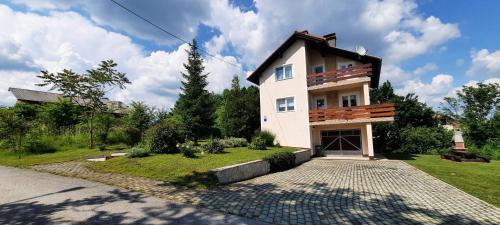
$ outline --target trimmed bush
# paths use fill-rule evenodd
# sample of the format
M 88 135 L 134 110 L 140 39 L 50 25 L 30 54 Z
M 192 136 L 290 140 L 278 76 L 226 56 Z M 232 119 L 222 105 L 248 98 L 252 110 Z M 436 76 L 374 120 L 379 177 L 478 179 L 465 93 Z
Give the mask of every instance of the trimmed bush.
M 437 149 L 450 148 L 451 146 L 452 133 L 440 127 L 415 127 L 409 128 L 402 129 L 401 134 L 401 147 L 398 152 L 413 153 L 421 154 L 426 153 L 430 153 L 433 149 Z
M 224 151 L 224 146 L 220 140 L 221 139 L 211 139 L 213 140 L 209 140 L 208 143 L 204 144 L 202 147 L 202 148 L 205 153 L 214 154 L 223 153 Z
M 264 139 L 260 136 L 255 136 L 252 141 L 249 145 L 248 147 L 249 149 L 258 150 L 266 150 L 266 140 Z
M 266 146 L 274 146 L 275 134 L 269 131 L 264 131 L 266 130 L 262 131 L 257 135 L 264 139 L 265 141 Z
M 270 163 L 270 168 L 271 172 L 275 172 L 284 171 L 292 168 L 295 167 L 295 154 L 294 154 L 290 152 L 279 152 L 266 157 L 263 159 Z
M 222 139 L 221 141 L 225 148 L 231 148 L 240 147 L 244 147 L 248 145 L 248 141 L 244 138 L 240 138 L 230 137 L 231 138 Z
M 128 154 L 127 155 L 128 158 L 133 158 L 146 157 L 150 155 L 150 151 L 148 149 L 140 147 L 134 147 L 127 151 Z
M 175 126 L 171 124 L 167 124 L 161 123 L 151 129 L 149 137 L 150 135 L 149 147 L 152 153 L 179 153 L 178 145 L 184 141 L 184 139 Z
M 198 150 L 196 146 L 194 146 L 194 143 L 190 141 L 180 145 L 179 148 L 181 153 L 182 153 L 184 157 L 189 158 L 194 158 L 196 157 L 195 153 L 198 153 Z

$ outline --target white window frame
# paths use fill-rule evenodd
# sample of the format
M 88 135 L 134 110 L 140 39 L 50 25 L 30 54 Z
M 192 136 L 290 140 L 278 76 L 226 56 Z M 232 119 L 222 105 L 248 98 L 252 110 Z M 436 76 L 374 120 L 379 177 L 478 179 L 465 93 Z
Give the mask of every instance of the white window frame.
M 353 61 L 343 61 L 345 62 L 341 62 L 337 63 L 337 70 L 338 70 L 342 69 L 342 65 L 352 64 L 352 67 L 355 67 L 355 62 Z
M 353 107 L 351 106 L 350 106 L 351 102 L 350 101 L 350 97 L 351 95 L 355 95 L 356 97 L 356 105 L 359 106 L 361 105 L 360 92 L 358 91 L 355 91 L 351 92 L 342 92 L 338 94 L 338 97 L 339 107 L 343 107 L 343 104 L 342 97 L 347 96 L 348 96 L 349 99 L 349 106 L 346 107 Z
M 291 64 L 282 64 L 284 65 L 275 66 L 274 69 L 274 76 L 276 81 L 281 81 L 291 79 L 293 79 L 294 75 L 293 70 L 293 65 Z M 283 77 L 282 79 L 278 79 L 276 72 L 277 69 L 281 67 L 282 69 L 283 67 Z M 286 66 L 290 66 L 291 70 L 291 77 L 287 78 L 286 75 L 285 67 L 288 67 Z
M 277 98 L 275 102 L 276 102 L 276 111 L 279 113 L 294 112 L 296 108 L 295 99 L 295 97 L 293 96 L 288 96 L 290 97 Z M 278 101 L 280 100 L 285 100 L 285 109 L 284 111 L 280 111 L 279 109 L 279 105 Z M 293 101 L 294 105 L 293 103 L 294 109 L 292 110 L 288 110 L 288 103 L 289 99 L 293 99 Z
M 313 100 L 313 104 L 314 104 L 313 108 L 316 109 L 326 109 L 328 105 L 326 96 L 324 95 L 322 96 L 314 97 Z M 325 104 L 324 103 L 324 107 L 322 108 L 318 108 L 317 105 L 317 100 L 321 100 L 319 99 L 323 99 Z
M 313 74 L 317 74 L 315 70 L 317 67 L 322 67 L 323 71 L 324 74 L 325 70 L 325 65 L 323 64 L 317 64 L 319 65 L 314 65 L 312 69 Z

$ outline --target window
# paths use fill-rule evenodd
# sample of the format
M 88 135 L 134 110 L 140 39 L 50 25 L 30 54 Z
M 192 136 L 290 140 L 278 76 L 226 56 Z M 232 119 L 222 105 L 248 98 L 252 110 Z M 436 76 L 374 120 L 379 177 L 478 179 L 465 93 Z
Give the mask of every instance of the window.
M 315 102 L 316 102 L 316 109 L 321 109 L 325 108 L 326 104 L 325 98 L 317 98 Z
M 353 66 L 353 64 L 351 63 L 342 63 L 341 65 L 340 63 L 339 69 L 343 69 L 352 68 Z
M 324 66 L 322 65 L 318 65 L 320 66 L 315 66 L 314 69 L 314 73 L 316 74 L 323 73 L 324 71 Z
M 281 81 L 279 80 L 289 79 L 293 78 L 292 71 L 292 64 L 278 67 L 275 68 L 275 74 L 276 80 Z
M 345 96 L 341 96 L 341 101 L 342 107 L 350 107 L 357 106 L 358 104 L 357 95 L 343 95 Z
M 294 97 L 288 97 L 286 98 L 280 98 L 276 100 L 277 110 L 279 112 L 294 111 L 295 109 L 294 101 Z

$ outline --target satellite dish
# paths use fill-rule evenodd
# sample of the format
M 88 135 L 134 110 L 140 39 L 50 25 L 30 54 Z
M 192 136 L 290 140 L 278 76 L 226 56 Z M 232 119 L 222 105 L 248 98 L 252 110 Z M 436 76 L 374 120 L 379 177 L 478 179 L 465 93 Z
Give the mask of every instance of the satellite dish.
M 355 50 L 359 55 L 363 56 L 367 54 L 367 49 L 366 49 L 362 46 L 357 46 L 356 45 Z

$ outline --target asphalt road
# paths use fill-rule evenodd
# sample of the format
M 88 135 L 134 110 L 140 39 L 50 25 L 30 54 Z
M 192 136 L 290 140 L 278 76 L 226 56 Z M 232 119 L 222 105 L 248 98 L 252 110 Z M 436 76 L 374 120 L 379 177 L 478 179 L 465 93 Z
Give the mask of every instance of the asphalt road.
M 0 166 L 0 224 L 262 224 L 262 223 L 247 219 L 210 210 L 179 204 L 114 187 L 84 180 L 64 177 L 27 170 Z

